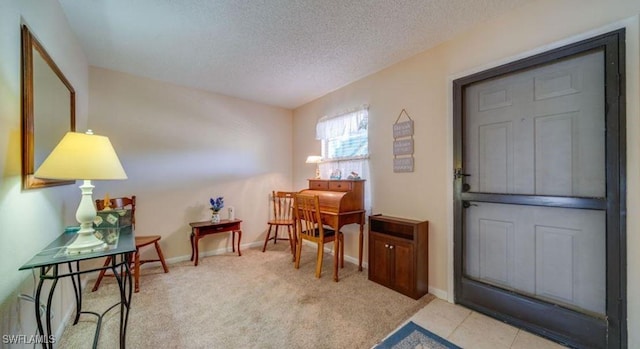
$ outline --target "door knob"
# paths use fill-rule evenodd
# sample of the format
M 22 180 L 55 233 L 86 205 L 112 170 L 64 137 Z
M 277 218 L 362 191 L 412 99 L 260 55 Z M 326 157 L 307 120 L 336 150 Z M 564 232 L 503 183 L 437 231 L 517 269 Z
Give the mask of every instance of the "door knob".
M 463 201 L 462 204 L 463 208 L 468 208 L 472 206 L 479 206 L 476 204 L 472 203 L 468 201 Z
M 460 179 L 469 176 L 471 176 L 472 175 L 461 172 L 464 170 L 461 168 L 456 168 L 454 171 L 454 179 Z

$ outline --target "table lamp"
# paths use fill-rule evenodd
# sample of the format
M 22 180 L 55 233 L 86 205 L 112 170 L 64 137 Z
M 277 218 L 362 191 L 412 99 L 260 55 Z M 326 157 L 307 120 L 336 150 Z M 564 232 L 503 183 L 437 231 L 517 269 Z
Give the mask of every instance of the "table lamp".
M 320 179 L 320 175 L 319 164 L 323 158 L 320 156 L 310 155 L 312 156 L 308 156 L 306 160 L 306 163 L 312 163 L 316 164 L 316 170 L 315 179 Z
M 92 197 L 93 186 L 90 180 L 106 180 L 127 179 L 127 176 L 119 160 L 111 143 L 107 137 L 94 135 L 90 129 L 86 134 L 73 132 L 67 133 L 44 161 L 34 174 L 35 177 L 53 179 L 76 180 L 83 180 L 83 184 L 79 187 L 82 193 L 82 197 L 76 213 L 76 219 L 80 224 L 80 229 L 76 238 L 67 248 L 66 252 L 70 254 L 87 253 L 104 250 L 107 244 L 94 236 L 93 222 L 97 214 Z

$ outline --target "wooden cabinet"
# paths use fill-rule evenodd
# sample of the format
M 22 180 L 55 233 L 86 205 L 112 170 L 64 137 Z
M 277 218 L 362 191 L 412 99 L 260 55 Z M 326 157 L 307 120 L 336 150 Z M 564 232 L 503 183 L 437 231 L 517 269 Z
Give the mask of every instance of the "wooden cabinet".
M 415 299 L 419 299 L 428 292 L 428 221 L 419 221 L 380 215 L 369 216 L 369 268 L 368 275 L 370 280 L 388 287 Z

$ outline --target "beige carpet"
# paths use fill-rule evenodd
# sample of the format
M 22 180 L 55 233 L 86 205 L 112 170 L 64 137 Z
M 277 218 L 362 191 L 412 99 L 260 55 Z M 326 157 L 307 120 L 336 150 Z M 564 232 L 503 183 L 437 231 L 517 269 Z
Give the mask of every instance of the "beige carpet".
M 341 280 L 336 284 L 332 279 L 332 256 L 326 253 L 321 279 L 314 278 L 315 252 L 312 247 L 305 246 L 299 270 L 294 269 L 286 242 L 275 245 L 270 244 L 266 253 L 256 249 L 245 249 L 241 258 L 231 253 L 203 258 L 196 268 L 190 261 L 169 265 L 170 272 L 165 275 L 160 267 L 142 269 L 141 291 L 133 296 L 127 335 L 127 348 L 371 348 L 434 298 L 429 294 L 417 301 L 368 280 L 366 270 L 358 273 L 356 265 L 349 263 L 340 272 Z M 79 324 L 66 327 L 58 348 L 91 348 L 96 319 L 92 315 L 82 315 Z M 84 293 L 83 310 L 102 311 L 118 301 L 117 288 L 114 278 L 106 278 L 97 292 L 91 293 L 92 280 Z M 114 309 L 104 318 L 98 348 L 118 348 L 119 310 Z

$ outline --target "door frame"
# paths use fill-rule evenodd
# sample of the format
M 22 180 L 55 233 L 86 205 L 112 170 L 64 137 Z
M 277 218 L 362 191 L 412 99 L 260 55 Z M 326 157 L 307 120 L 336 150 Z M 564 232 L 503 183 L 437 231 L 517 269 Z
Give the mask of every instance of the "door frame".
M 483 193 L 462 193 L 462 179 L 453 180 L 453 233 L 454 301 L 471 308 L 530 331 L 575 346 L 593 345 L 610 348 L 626 347 L 627 340 L 626 307 L 626 195 L 625 58 L 625 28 L 617 30 L 557 48 L 454 80 L 453 85 L 453 169 L 462 168 L 463 96 L 465 86 L 487 79 L 515 72 L 585 52 L 604 48 L 605 72 L 606 164 L 607 191 L 605 199 L 583 198 L 561 198 L 550 196 L 520 195 L 506 195 Z M 594 321 L 594 318 L 559 307 L 549 310 L 546 302 L 516 294 L 463 277 L 462 210 L 462 200 L 493 202 L 499 199 L 514 204 L 520 204 L 607 210 L 607 260 L 606 264 L 607 282 L 606 320 Z M 528 309 L 527 315 L 518 317 L 505 315 L 524 308 Z M 568 327 L 562 319 L 570 316 L 577 325 Z M 481 291 L 485 294 L 479 298 L 476 291 Z

